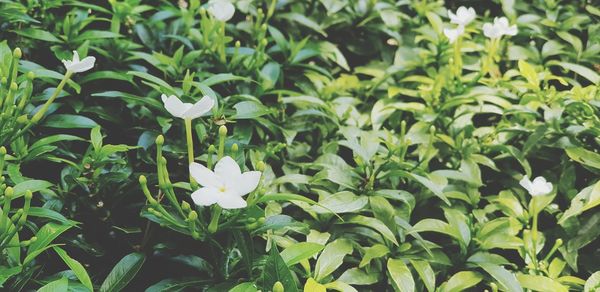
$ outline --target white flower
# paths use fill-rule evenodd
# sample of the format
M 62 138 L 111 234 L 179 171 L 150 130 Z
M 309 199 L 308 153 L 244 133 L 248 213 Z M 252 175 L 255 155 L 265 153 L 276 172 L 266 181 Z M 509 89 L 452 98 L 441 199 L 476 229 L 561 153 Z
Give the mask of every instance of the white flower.
M 190 173 L 194 180 L 204 187 L 193 192 L 191 196 L 195 204 L 201 206 L 207 206 L 216 203 L 224 209 L 229 209 L 242 208 L 247 206 L 246 202 L 242 197 L 256 189 L 259 183 L 261 172 L 257 171 L 251 171 L 242 173 L 238 164 L 230 156 L 225 156 L 217 162 L 214 172 L 202 165 L 194 162 L 189 167 Z
M 448 15 L 451 21 L 451 23 L 453 23 L 464 26 L 468 25 L 471 22 L 476 18 L 476 14 L 475 10 L 471 7 L 467 8 L 463 6 L 462 6 L 457 9 L 456 14 L 452 13 L 452 11 L 448 10 Z
M 551 182 L 547 182 L 545 178 L 541 176 L 536 177 L 532 182 L 528 176 L 524 176 L 520 181 L 520 185 L 528 191 L 531 196 L 537 196 L 549 194 L 553 190 L 553 186 Z
M 493 23 L 485 23 L 483 26 L 483 31 L 485 36 L 492 39 L 497 39 L 504 35 L 508 35 L 513 36 L 517 34 L 518 30 L 516 25 L 510 26 L 507 17 L 499 17 L 501 18 L 495 17 Z
M 444 28 L 443 32 L 445 36 L 449 39 L 450 43 L 454 43 L 458 38 L 458 37 L 464 33 L 464 27 L 461 25 L 458 26 L 458 27 L 454 29 Z
M 82 60 L 79 59 L 79 56 L 77 51 L 73 51 L 73 59 L 71 60 L 62 60 L 63 63 L 67 71 L 72 71 L 70 72 L 77 73 L 84 72 L 92 68 L 93 68 L 96 59 L 92 56 L 87 57 Z
M 194 104 L 188 103 L 184 103 L 177 97 L 173 95 L 167 97 L 166 95 L 162 94 L 161 98 L 168 112 L 172 114 L 173 116 L 185 119 L 194 119 L 199 117 L 203 115 L 209 111 L 213 107 L 214 103 L 213 99 L 207 96 L 205 96 L 200 100 Z
M 235 6 L 231 3 L 225 0 L 216 0 L 218 1 L 213 1 L 209 3 L 208 10 L 212 16 L 216 19 L 220 21 L 226 22 L 232 18 L 235 12 Z

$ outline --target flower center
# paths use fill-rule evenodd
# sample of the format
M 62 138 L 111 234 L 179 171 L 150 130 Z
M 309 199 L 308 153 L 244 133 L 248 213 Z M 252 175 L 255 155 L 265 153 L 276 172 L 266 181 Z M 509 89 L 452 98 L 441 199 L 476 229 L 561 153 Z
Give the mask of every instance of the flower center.
M 223 186 L 219 188 L 219 192 L 225 192 L 226 191 L 226 187 L 224 186 Z

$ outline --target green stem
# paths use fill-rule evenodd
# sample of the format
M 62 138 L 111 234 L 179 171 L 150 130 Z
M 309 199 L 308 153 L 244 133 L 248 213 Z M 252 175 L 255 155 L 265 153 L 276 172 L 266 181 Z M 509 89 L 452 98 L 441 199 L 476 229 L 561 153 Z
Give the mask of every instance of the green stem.
M 215 205 L 212 210 L 212 214 L 210 224 L 209 222 L 208 230 L 210 233 L 214 233 L 216 232 L 218 228 L 218 224 L 222 209 L 219 205 Z
M 188 160 L 188 165 L 192 164 L 194 161 L 194 155 L 192 129 L 192 120 L 188 118 L 187 118 L 183 120 L 185 121 L 186 140 L 187 144 Z M 197 184 L 193 178 L 190 173 L 189 179 L 193 190 L 197 185 Z
M 537 224 L 538 226 L 538 214 L 535 209 L 535 203 L 533 200 L 531 210 L 533 215 L 532 226 L 532 236 L 531 234 L 532 240 L 532 259 L 536 270 L 540 268 L 539 267 L 537 257 L 537 245 L 538 229 Z
M 42 118 L 49 107 L 54 101 L 60 93 L 65 85 L 73 74 L 73 72 L 69 71 L 67 71 L 64 76 L 64 77 L 54 91 L 52 95 L 46 102 L 40 110 L 35 114 L 31 120 L 30 124 L 27 126 L 29 126 L 36 123 Z

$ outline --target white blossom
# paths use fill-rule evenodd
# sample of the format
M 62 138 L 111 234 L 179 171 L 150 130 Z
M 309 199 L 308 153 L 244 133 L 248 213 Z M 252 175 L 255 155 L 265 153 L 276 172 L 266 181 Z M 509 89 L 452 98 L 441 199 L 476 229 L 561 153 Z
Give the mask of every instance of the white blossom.
M 230 156 L 225 156 L 216 163 L 214 172 L 199 163 L 194 163 L 190 164 L 189 168 L 191 176 L 203 187 L 192 193 L 191 197 L 195 204 L 201 206 L 207 206 L 215 203 L 225 209 L 243 208 L 247 206 L 246 202 L 243 198 L 243 196 L 255 190 L 260 182 L 261 172 L 257 171 L 250 171 L 242 173 L 238 164 Z
M 551 191 L 552 193 L 553 186 L 551 182 L 547 182 L 545 178 L 541 176 L 536 177 L 532 182 L 528 176 L 524 176 L 520 181 L 520 185 L 528 191 L 531 196 L 537 196 L 549 194 Z
M 445 36 L 449 39 L 450 43 L 454 43 L 464 32 L 464 27 L 461 25 L 460 24 L 457 28 L 453 29 L 448 28 L 444 28 L 443 32 Z
M 93 68 L 96 59 L 92 56 L 89 56 L 80 61 L 80 59 L 77 51 L 73 51 L 73 59 L 71 60 L 62 60 L 62 61 L 64 65 L 67 70 L 73 73 L 77 73 L 84 72 L 92 68 Z
M 518 30 L 516 25 L 509 25 L 508 19 L 505 17 L 499 17 L 501 18 L 495 17 L 493 23 L 485 23 L 483 26 L 483 31 L 485 36 L 492 39 L 497 39 L 505 35 L 513 36 L 517 34 Z
M 209 2 L 208 10 L 211 15 L 216 19 L 220 21 L 226 22 L 232 18 L 235 12 L 235 6 L 228 1 L 224 0 L 219 0 L 215 1 Z
M 204 97 L 194 104 L 182 102 L 177 96 L 173 95 L 167 97 L 166 95 L 162 94 L 161 98 L 165 106 L 166 110 L 174 116 L 179 118 L 186 119 L 194 119 L 199 117 L 210 111 L 214 104 L 214 100 L 208 96 L 204 96 Z
M 448 10 L 448 15 L 452 23 L 459 25 L 466 26 L 476 18 L 476 14 L 475 10 L 471 7 L 467 8 L 463 6 L 462 6 L 457 9 L 456 13 L 455 15 L 452 11 Z

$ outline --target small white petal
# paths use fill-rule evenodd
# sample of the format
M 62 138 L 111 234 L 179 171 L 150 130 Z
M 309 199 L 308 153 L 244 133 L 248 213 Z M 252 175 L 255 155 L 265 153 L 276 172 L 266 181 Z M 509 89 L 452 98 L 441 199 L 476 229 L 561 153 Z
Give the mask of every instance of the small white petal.
M 96 59 L 92 56 L 89 56 L 80 61 L 81 62 L 74 63 L 70 66 L 70 70 L 74 72 L 75 73 L 79 73 L 87 71 L 93 67 Z
M 77 51 L 73 51 L 73 59 L 71 60 L 62 60 L 63 63 L 67 71 L 71 71 L 73 73 L 77 73 L 84 72 L 92 68 L 93 68 L 96 59 L 92 56 L 87 57 L 80 61 L 78 52 Z
M 454 43 L 463 33 L 464 31 L 464 27 L 462 26 L 458 26 L 457 28 L 453 29 L 445 28 L 443 31 L 444 35 L 448 38 L 450 43 Z
M 199 206 L 208 206 L 217 203 L 220 193 L 216 188 L 210 187 L 205 187 L 197 190 L 191 194 L 192 199 L 195 204 Z
M 235 194 L 227 192 L 224 192 L 219 194 L 217 198 L 217 204 L 223 208 L 226 209 L 232 209 L 243 208 L 247 206 L 247 202 L 241 197 Z
M 224 181 L 228 181 L 238 177 L 242 174 L 239 166 L 235 160 L 229 156 L 225 156 L 219 160 L 215 166 L 214 172 L 220 179 Z
M 182 114 L 184 118 L 193 119 L 197 118 L 203 115 L 209 111 L 211 110 L 214 105 L 214 100 L 207 96 L 205 96 Z
M 532 188 L 532 183 L 529 178 L 528 176 L 523 176 L 523 177 L 519 182 L 520 185 L 524 188 L 530 193 L 531 193 L 533 189 Z
M 78 52 L 75 49 L 73 52 L 73 58 L 72 62 L 74 63 L 78 63 L 80 59 L 79 56 Z
M 190 174 L 194 180 L 203 186 L 207 187 L 211 187 L 218 188 L 223 187 L 224 184 L 214 172 L 202 165 L 198 163 L 192 162 L 189 167 Z
M 227 1 L 219 0 L 220 1 L 215 1 L 209 4 L 208 10 L 211 15 L 216 19 L 225 22 L 231 19 L 233 16 L 235 12 L 235 6 L 231 3 Z
M 515 36 L 518 32 L 517 26 L 515 25 L 511 25 L 513 26 L 508 27 L 504 33 L 504 34 L 512 36 Z
M 231 182 L 231 186 L 236 190 L 239 196 L 243 196 L 255 190 L 260 182 L 261 172 L 257 171 L 250 171 L 242 174 L 236 179 Z
M 164 101 L 165 108 L 169 113 L 176 117 L 183 118 L 183 115 L 192 105 L 188 103 L 187 104 L 182 102 L 179 98 L 173 95 L 169 96 L 170 97 L 165 98 L 164 94 L 162 97 L 163 103 Z

